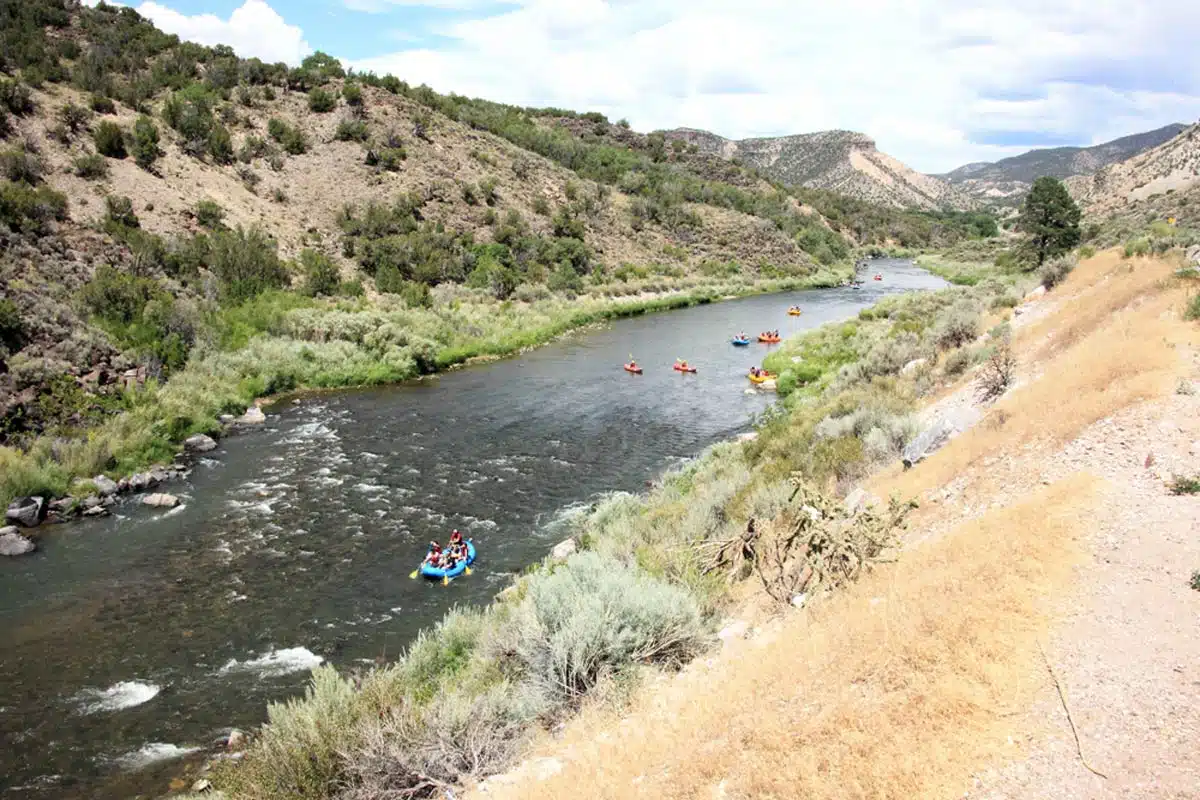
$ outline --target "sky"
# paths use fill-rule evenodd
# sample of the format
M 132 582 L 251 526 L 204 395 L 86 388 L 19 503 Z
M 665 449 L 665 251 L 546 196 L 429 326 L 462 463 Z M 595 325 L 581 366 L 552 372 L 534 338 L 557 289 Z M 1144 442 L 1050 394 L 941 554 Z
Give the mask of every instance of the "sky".
M 1200 1 L 1182 0 L 158 0 L 128 3 L 168 32 L 205 44 L 229 44 L 242 56 L 295 64 L 314 50 L 323 50 L 358 70 L 393 74 L 411 84 L 525 106 L 552 106 L 604 113 L 641 131 L 687 126 L 738 138 L 845 129 L 868 133 L 882 150 L 923 172 L 940 173 L 969 162 L 997 160 L 1036 147 L 1093 144 L 1175 122 L 1195 122 L 1200 115 L 1200 49 L 1189 39 L 1200 27 Z

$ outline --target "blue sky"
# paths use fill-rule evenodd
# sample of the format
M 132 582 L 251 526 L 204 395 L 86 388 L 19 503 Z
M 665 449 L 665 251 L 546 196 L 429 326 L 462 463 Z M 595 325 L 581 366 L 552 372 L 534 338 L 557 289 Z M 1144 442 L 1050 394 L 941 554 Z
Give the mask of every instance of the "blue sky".
M 776 135 L 837 128 L 861 131 L 875 138 L 880 149 L 925 172 L 942 172 L 969 161 L 994 160 L 1034 147 L 1095 143 L 1174 122 L 1193 122 L 1200 114 L 1200 52 L 1188 39 L 1200 26 L 1200 4 L 1190 0 L 815 0 L 264 0 L 157 0 L 131 4 L 166 30 L 206 44 L 228 43 L 243 55 L 295 62 L 314 49 L 325 50 L 351 65 L 450 91 L 525 105 L 549 105 L 606 112 L 611 119 L 628 118 L 637 130 L 682 126 L 704 128 L 731 137 Z

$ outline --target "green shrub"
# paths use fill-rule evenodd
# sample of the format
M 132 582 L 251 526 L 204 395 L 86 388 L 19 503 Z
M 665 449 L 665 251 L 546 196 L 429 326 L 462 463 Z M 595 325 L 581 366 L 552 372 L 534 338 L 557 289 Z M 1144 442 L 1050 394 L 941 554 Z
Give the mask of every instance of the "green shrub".
M 106 222 L 110 227 L 115 226 L 119 228 L 139 228 L 140 224 L 133 207 L 132 201 L 128 196 L 108 195 L 106 199 Z
M 234 159 L 234 152 L 231 135 L 228 129 L 216 122 L 210 130 L 207 149 L 214 162 L 218 164 L 231 164 Z
M 226 299 L 236 302 L 247 300 L 264 291 L 275 288 L 285 288 L 289 283 L 289 275 L 284 265 L 278 258 L 275 242 L 259 228 L 244 229 L 240 227 L 232 231 L 222 231 L 214 233 L 209 237 L 208 264 L 210 270 L 220 281 L 222 293 Z
M 479 191 L 480 195 L 486 204 L 490 206 L 495 204 L 497 200 L 496 187 L 497 189 L 497 180 L 490 176 L 480 181 L 479 186 Z
M 25 337 L 24 325 L 18 308 L 13 301 L 5 298 L 0 298 L 0 345 L 10 353 L 17 352 L 23 345 Z
M 945 374 L 952 377 L 956 377 L 964 373 L 971 364 L 972 360 L 972 355 L 969 349 L 965 348 L 959 348 L 948 354 L 945 360 L 943 367 Z
M 95 113 L 111 115 L 116 113 L 115 104 L 111 99 L 103 95 L 97 94 L 93 94 L 90 99 L 90 107 Z
M 326 113 L 331 111 L 337 106 L 337 99 L 332 93 L 320 87 L 315 87 L 308 93 L 308 105 L 311 111 L 318 113 Z
M 562 262 L 550 276 L 547 285 L 550 290 L 558 292 L 581 292 L 583 288 L 583 280 L 576 270 L 567 262 Z
M 550 207 L 548 201 L 544 196 L 539 195 L 534 198 L 532 205 L 533 210 L 537 215 L 545 216 L 550 213 Z
M 1187 495 L 1200 494 L 1200 476 L 1181 476 L 1177 475 L 1173 477 L 1170 486 L 1171 493 L 1177 495 Z
M 1192 573 L 1191 579 L 1189 583 L 1190 588 L 1197 591 L 1200 591 L 1200 569 Z
M 350 281 L 346 281 L 341 284 L 339 288 L 339 294 L 352 298 L 357 298 L 365 295 L 365 289 L 360 279 L 355 279 Z
M 166 291 L 153 279 L 137 277 L 121 271 L 109 265 L 101 265 L 81 291 L 80 298 L 84 307 L 90 314 L 110 322 L 128 324 L 140 317 L 146 307 L 151 301 L 162 298 Z
M 159 147 L 160 136 L 157 126 L 149 116 L 142 114 L 137 119 L 134 124 L 132 140 L 132 150 L 135 160 L 139 167 L 149 170 L 161 154 Z
M 223 222 L 226 212 L 219 204 L 209 199 L 205 199 L 198 202 L 195 214 L 197 221 L 201 226 L 211 230 L 216 230 L 224 227 Z
M 354 141 L 365 142 L 369 137 L 369 131 L 365 122 L 361 120 L 343 119 L 339 124 L 335 134 L 335 138 L 340 141 Z
M 279 142 L 285 151 L 293 155 L 299 155 L 305 153 L 308 148 L 308 143 L 306 138 L 298 128 L 289 125 L 277 118 L 272 118 L 268 124 L 268 133 L 275 141 Z
M 1185 310 L 1184 317 L 1188 320 L 1200 320 L 1200 293 L 1198 293 L 1192 297 Z
M 300 253 L 300 261 L 301 269 L 304 275 L 304 293 L 310 296 L 333 295 L 338 293 L 340 286 L 340 273 L 336 264 L 325 254 L 310 249 L 306 249 Z
M 39 184 L 42 180 L 44 169 L 41 159 L 36 154 L 27 150 L 21 145 L 0 153 L 0 171 L 6 179 L 15 183 L 23 183 L 33 186 Z
M 106 159 L 98 154 L 89 154 L 75 159 L 73 163 L 75 174 L 86 179 L 101 179 L 107 177 L 109 173 L 109 168 Z
M 475 186 L 469 183 L 464 183 L 461 188 L 462 199 L 469 205 L 476 205 L 478 202 Z
M 617 561 L 590 551 L 571 556 L 566 568 L 539 576 L 530 582 L 527 598 L 532 613 L 521 631 L 517 649 L 533 678 L 541 683 L 547 694 L 576 698 L 590 690 L 605 671 L 639 663 L 681 665 L 702 647 L 704 632 L 697 603 L 686 591 L 652 578 Z
M 943 349 L 950 349 L 960 347 L 973 341 L 978 336 L 981 320 L 978 312 L 970 303 L 960 303 L 943 312 L 938 319 L 934 326 L 933 337 L 937 346 Z
M 93 134 L 93 138 L 97 152 L 106 157 L 117 159 L 124 159 L 127 155 L 124 132 L 116 123 L 105 120 L 99 123 Z
M 85 129 L 91 117 L 91 112 L 87 109 L 76 105 L 72 103 L 68 103 L 59 108 L 58 117 L 63 126 L 72 134 L 76 134 Z
M 0 221 L 13 230 L 41 234 L 47 232 L 50 221 L 62 221 L 67 219 L 67 200 L 65 195 L 46 186 L 34 188 L 19 183 L 2 183 L 0 187 Z
M 1080 259 L 1089 259 L 1095 256 L 1096 252 L 1096 247 L 1089 245 L 1084 245 L 1079 248 L 1078 254 Z
M 237 156 L 238 160 L 247 164 L 251 163 L 254 159 L 266 157 L 272 152 L 272 146 L 268 142 L 260 137 L 252 135 L 247 135 L 238 151 Z
M 1149 254 L 1150 250 L 1150 240 L 1146 237 L 1141 237 L 1125 244 L 1124 249 L 1124 255 L 1126 258 L 1143 257 Z
M 361 107 L 363 104 L 363 93 L 361 87 L 355 83 L 348 82 L 344 84 L 342 94 L 348 106 L 355 107 Z
M 32 113 L 35 107 L 33 102 L 32 95 L 29 87 L 16 80 L 6 80 L 0 79 L 0 107 L 4 108 L 18 116 L 22 116 Z

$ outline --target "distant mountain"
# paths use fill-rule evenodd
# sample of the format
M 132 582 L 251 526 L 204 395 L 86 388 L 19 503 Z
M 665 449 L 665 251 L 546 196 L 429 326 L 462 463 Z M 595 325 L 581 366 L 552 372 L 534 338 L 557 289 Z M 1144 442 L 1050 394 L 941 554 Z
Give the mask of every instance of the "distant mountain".
M 1027 191 L 1037 177 L 1048 175 L 1064 179 L 1072 176 L 1089 175 L 1108 165 L 1124 161 L 1172 139 L 1188 126 L 1180 124 L 1171 124 L 1155 130 L 1131 135 L 1090 147 L 1063 147 L 1032 150 L 1023 154 L 993 162 L 976 162 L 964 165 L 939 177 L 979 201 L 1001 204 L 1018 201 Z
M 1105 166 L 1091 175 L 1071 177 L 1066 182 L 1069 191 L 1086 212 L 1093 215 L 1106 215 L 1121 211 L 1135 203 L 1171 193 L 1180 194 L 1200 183 L 1200 123 L 1187 127 L 1181 127 L 1181 132 L 1169 140 L 1123 161 Z
M 697 146 L 700 151 L 730 160 L 735 159 L 782 183 L 831 190 L 866 201 L 900 207 L 930 210 L 973 208 L 975 201 L 942 180 L 917 172 L 898 160 L 876 149 L 875 142 L 865 134 L 841 130 L 777 137 L 731 140 L 706 131 L 682 128 L 663 132 L 667 139 L 684 141 Z

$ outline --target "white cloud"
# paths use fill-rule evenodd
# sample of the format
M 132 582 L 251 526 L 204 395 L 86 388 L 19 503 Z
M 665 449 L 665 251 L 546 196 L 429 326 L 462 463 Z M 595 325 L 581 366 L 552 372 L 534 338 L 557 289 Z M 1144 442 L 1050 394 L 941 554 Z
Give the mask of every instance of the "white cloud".
M 410 82 L 522 105 L 555 105 L 627 117 L 639 130 L 686 125 L 737 137 L 847 128 L 870 133 L 884 150 L 925 171 L 944 171 L 967 161 L 990 160 L 1023 151 L 1026 146 L 984 143 L 1018 141 L 1027 132 L 1100 140 L 1200 115 L 1200 57 L 1185 34 L 1200 28 L 1200 5 L 1187 0 L 975 0 L 968 5 L 956 0 L 664 0 L 525 0 L 518 9 L 448 26 L 436 32 L 453 40 L 449 49 L 413 49 L 353 62 L 357 68 L 392 73 Z M 471 0 L 440 0 L 426 5 L 466 4 Z M 383 4 L 397 0 L 348 0 Z
M 144 2 L 135 8 L 139 14 L 151 20 L 158 28 L 188 40 L 211 46 L 219 44 L 230 45 L 241 57 L 257 57 L 269 63 L 284 62 L 295 65 L 313 51 L 299 26 L 289 25 L 265 0 L 246 0 L 243 4 L 232 12 L 228 20 L 223 20 L 212 13 L 189 16 L 154 2 Z

